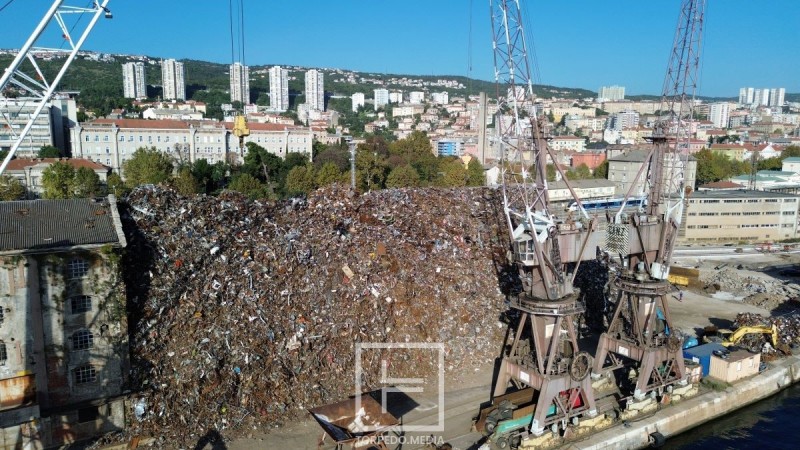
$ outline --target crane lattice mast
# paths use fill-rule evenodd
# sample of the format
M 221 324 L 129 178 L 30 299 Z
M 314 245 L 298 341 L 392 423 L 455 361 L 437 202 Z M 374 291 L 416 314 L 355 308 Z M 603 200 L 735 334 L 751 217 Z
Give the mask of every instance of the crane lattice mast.
M 66 0 L 55 0 L 31 35 L 18 52 L 0 79 L 0 95 L 4 96 L 7 88 L 12 86 L 21 93 L 21 97 L 28 99 L 36 106 L 27 123 L 17 135 L 13 127 L 9 127 L 14 140 L 9 152 L 0 165 L 0 175 L 1 175 L 32 128 L 36 120 L 52 97 L 61 80 L 100 17 L 113 18 L 108 6 L 109 0 L 95 0 L 90 8 L 65 5 Z M 37 55 L 67 54 L 64 61 L 54 77 L 48 80 L 36 60 Z M 48 27 L 54 22 L 59 26 L 63 42 L 63 48 L 45 47 L 38 45 Z M 78 21 L 72 27 L 68 27 L 66 17 L 75 14 L 90 14 L 90 20 L 82 30 Z M 0 117 L 7 126 L 10 122 L 9 117 Z M 24 67 L 26 59 L 31 67 Z

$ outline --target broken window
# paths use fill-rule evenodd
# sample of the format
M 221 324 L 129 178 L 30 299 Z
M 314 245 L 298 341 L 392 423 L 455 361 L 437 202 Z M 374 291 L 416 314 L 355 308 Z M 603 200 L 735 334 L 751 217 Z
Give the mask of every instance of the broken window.
M 87 261 L 81 258 L 73 258 L 68 265 L 69 274 L 71 279 L 79 278 L 83 277 L 87 274 L 89 269 L 89 265 Z
M 90 364 L 85 364 L 87 365 L 80 366 L 74 369 L 74 379 L 76 384 L 83 384 L 88 383 L 95 382 L 97 378 L 96 374 L 96 370 L 94 366 Z
M 2 366 L 6 364 L 7 358 L 7 351 L 5 343 L 2 341 L 0 341 L 0 366 Z
M 72 314 L 87 312 L 92 310 L 92 300 L 90 296 L 84 295 L 75 296 L 70 299 L 71 306 L 71 310 Z
M 76 350 L 83 350 L 88 349 L 93 347 L 93 334 L 88 330 L 79 330 L 72 335 L 73 349 Z

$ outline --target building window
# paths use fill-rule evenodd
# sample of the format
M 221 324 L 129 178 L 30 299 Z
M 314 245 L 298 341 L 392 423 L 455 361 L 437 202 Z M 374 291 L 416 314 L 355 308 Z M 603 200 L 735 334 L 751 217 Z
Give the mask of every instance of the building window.
M 88 272 L 89 268 L 88 262 L 86 260 L 79 258 L 73 258 L 68 265 L 69 274 L 71 279 L 81 278 L 85 276 Z
M 85 136 L 85 141 L 88 142 L 90 142 L 90 136 L 88 135 Z
M 82 384 L 94 382 L 97 380 L 97 376 L 95 367 L 90 364 L 80 366 L 74 369 L 74 380 L 76 384 Z
M 6 364 L 7 360 L 7 351 L 5 343 L 2 341 L 0 341 L 0 366 L 4 366 Z
M 109 140 L 109 136 L 107 135 L 105 135 L 103 140 L 104 142 L 108 142 Z
M 84 313 L 92 310 L 92 297 L 85 295 L 81 295 L 70 298 L 71 312 L 73 314 Z
M 73 350 L 84 350 L 92 348 L 94 343 L 93 341 L 94 337 L 90 330 L 79 330 L 72 335 Z
M 81 423 L 91 422 L 95 421 L 100 418 L 100 411 L 98 406 L 91 406 L 84 408 L 78 409 L 78 422 Z
M 4 312 L 5 312 L 2 306 L 0 306 L 0 327 L 3 324 L 4 320 Z

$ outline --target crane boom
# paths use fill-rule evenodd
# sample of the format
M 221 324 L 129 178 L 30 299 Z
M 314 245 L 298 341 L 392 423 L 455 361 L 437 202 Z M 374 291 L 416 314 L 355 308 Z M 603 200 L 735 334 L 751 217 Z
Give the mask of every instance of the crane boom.
M 109 0 L 95 0 L 91 7 L 80 7 L 64 5 L 65 0 L 55 0 L 33 32 L 17 53 L 9 66 L 0 78 L 0 96 L 10 84 L 25 92 L 36 104 L 34 110 L 23 129 L 14 137 L 14 141 L 7 155 L 0 165 L 0 175 L 1 175 L 32 128 L 36 120 L 52 97 L 60 82 L 101 15 L 111 19 L 111 13 L 107 6 Z M 35 55 L 39 53 L 67 53 L 65 60 L 55 76 L 49 82 L 36 62 Z M 68 48 L 64 49 L 45 48 L 36 46 L 47 28 L 52 22 L 56 22 Z M 71 14 L 86 14 L 92 14 L 89 22 L 79 34 L 77 40 L 73 39 L 73 32 L 76 27 L 68 28 L 64 16 Z M 26 74 L 22 67 L 25 60 L 29 61 L 35 73 L 34 75 Z M 8 118 L 2 117 L 4 121 L 8 122 Z

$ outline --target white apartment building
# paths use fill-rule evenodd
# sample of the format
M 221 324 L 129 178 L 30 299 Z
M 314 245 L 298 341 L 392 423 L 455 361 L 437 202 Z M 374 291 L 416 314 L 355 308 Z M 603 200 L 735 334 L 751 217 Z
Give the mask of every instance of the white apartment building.
M 436 93 L 432 93 L 431 95 L 431 99 L 433 103 L 440 104 L 444 105 L 449 104 L 449 94 L 446 90 L 442 92 Z
M 324 73 L 315 69 L 311 69 L 306 72 L 305 79 L 305 99 L 309 109 L 319 111 L 325 111 L 324 90 Z
M 425 98 L 425 93 L 421 91 L 412 91 L 409 95 L 409 103 L 414 104 L 420 104 L 424 102 Z
M 36 157 L 42 146 L 49 145 L 56 146 L 65 154 L 69 148 L 68 139 L 68 128 L 77 122 L 77 111 L 74 99 L 58 96 L 47 103 L 45 107 L 33 123 L 32 127 L 25 138 L 20 144 L 15 155 L 19 158 L 28 157 Z M 31 118 L 36 108 L 35 102 L 29 99 L 14 99 L 0 98 L 0 143 L 0 150 L 10 150 L 16 141 L 19 134 Z
M 640 116 L 638 112 L 630 110 L 627 110 L 613 115 L 611 123 L 611 128 L 617 131 L 621 131 L 624 129 L 629 129 L 638 127 L 639 123 Z
M 163 100 L 186 100 L 185 79 L 184 64 L 173 59 L 168 59 L 161 62 L 162 70 Z
M 239 102 L 245 105 L 250 104 L 249 67 L 238 62 L 237 62 L 229 66 L 230 84 L 230 94 L 231 102 Z
M 218 162 L 241 162 L 243 156 L 239 148 L 238 138 L 232 134 L 233 123 L 224 123 L 201 121 L 123 119 L 99 119 L 92 122 L 81 123 L 72 130 L 72 157 L 88 159 L 105 165 L 124 176 L 122 169 L 124 162 L 131 158 L 136 149 L 153 147 L 179 161 L 193 162 L 204 158 L 211 164 Z M 307 153 L 310 157 L 313 140 L 313 133 L 308 128 L 268 123 L 249 123 L 248 127 L 251 133 L 244 141 L 258 144 L 277 156 L 284 157 L 290 152 Z
M 376 110 L 388 104 L 389 102 L 389 91 L 386 89 L 380 88 L 382 89 L 374 89 L 374 106 L 375 110 Z
M 549 143 L 550 147 L 558 151 L 567 150 L 577 152 L 583 152 L 585 149 L 585 139 L 581 137 L 567 136 L 553 136 Z
M 143 62 L 130 62 L 122 65 L 123 73 L 123 84 L 124 98 L 143 99 L 147 97 L 146 88 L 146 77 L 145 66 Z
M 288 69 L 284 69 L 279 66 L 275 66 L 269 69 L 270 97 L 270 105 L 269 109 L 273 111 L 285 111 L 289 109 Z
M 609 87 L 604 86 L 599 89 L 598 97 L 598 101 L 617 101 L 625 99 L 625 87 L 621 86 L 614 85 Z
M 359 107 L 363 107 L 365 104 L 365 95 L 362 93 L 355 93 L 351 96 L 352 104 L 352 110 L 353 112 L 357 112 Z
M 390 92 L 389 95 L 389 103 L 399 104 L 403 102 L 403 92 Z
M 726 102 L 722 102 L 718 103 L 714 103 L 709 105 L 709 118 L 716 128 L 728 128 L 729 124 L 729 111 L 730 105 Z

